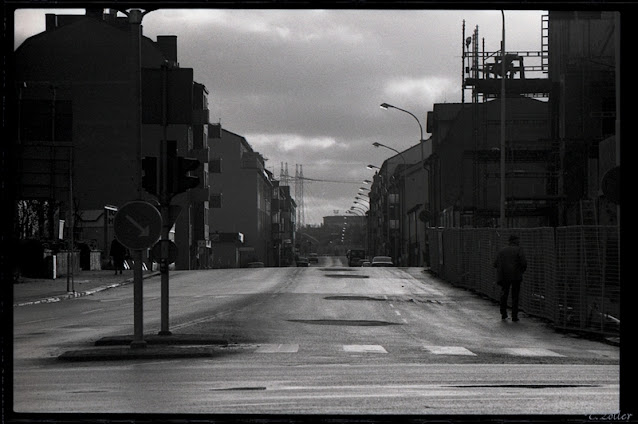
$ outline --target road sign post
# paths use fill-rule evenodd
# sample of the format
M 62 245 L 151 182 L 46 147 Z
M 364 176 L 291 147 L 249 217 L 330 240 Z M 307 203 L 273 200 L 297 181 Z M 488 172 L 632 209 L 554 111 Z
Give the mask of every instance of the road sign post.
M 160 214 L 152 204 L 140 200 L 127 203 L 120 208 L 114 217 L 114 227 L 115 237 L 125 246 L 133 251 L 134 267 L 134 338 L 130 346 L 132 348 L 139 348 L 146 347 L 146 343 L 143 339 L 143 280 L 142 269 L 143 251 L 153 245 L 159 237 L 162 223 Z

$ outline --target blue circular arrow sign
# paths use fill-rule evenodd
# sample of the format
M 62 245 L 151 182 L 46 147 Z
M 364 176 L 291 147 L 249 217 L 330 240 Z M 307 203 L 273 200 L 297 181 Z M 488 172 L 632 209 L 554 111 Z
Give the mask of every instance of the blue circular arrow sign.
M 162 222 L 161 216 L 156 207 L 149 203 L 144 201 L 133 201 L 127 203 L 120 208 L 116 214 L 114 220 L 114 229 L 115 237 L 126 247 L 133 250 L 139 250 L 151 247 L 160 237 Z

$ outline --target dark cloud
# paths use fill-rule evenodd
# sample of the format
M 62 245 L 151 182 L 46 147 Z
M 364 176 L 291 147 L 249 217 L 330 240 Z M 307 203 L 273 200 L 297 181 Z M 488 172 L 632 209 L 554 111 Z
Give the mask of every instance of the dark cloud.
M 418 143 L 419 129 L 412 117 L 395 110 L 381 110 L 379 104 L 387 102 L 414 112 L 425 129 L 426 115 L 434 103 L 461 101 L 461 89 L 463 20 L 467 37 L 479 26 L 479 35 L 488 49 L 497 50 L 501 44 L 501 11 L 419 10 L 157 10 L 144 17 L 144 34 L 154 40 L 159 35 L 177 35 L 179 65 L 193 68 L 197 82 L 204 83 L 209 91 L 210 118 L 231 131 L 245 136 L 250 144 L 268 158 L 268 168 L 278 176 L 282 161 L 287 163 L 293 176 L 296 163 L 303 165 L 304 177 L 325 181 L 308 181 L 304 190 L 306 223 L 320 223 L 322 216 L 349 209 L 363 179 L 370 178 L 373 172 L 364 167 L 369 163 L 380 165 L 390 152 L 372 148 L 372 142 L 378 141 L 401 150 Z M 540 50 L 541 11 L 506 11 L 507 50 Z M 16 26 L 16 37 L 19 41 L 44 29 L 44 12 L 20 14 Z

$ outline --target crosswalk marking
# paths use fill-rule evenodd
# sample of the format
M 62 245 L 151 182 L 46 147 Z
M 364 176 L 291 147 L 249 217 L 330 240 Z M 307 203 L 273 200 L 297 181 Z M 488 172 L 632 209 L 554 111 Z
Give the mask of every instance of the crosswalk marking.
M 563 357 L 565 356 L 547 349 L 543 348 L 505 348 L 502 350 L 506 353 L 516 356 L 541 357 L 545 356 L 556 357 Z
M 481 354 L 502 354 L 521 357 L 565 357 L 567 356 L 546 348 L 528 347 L 522 347 L 518 348 L 508 348 L 492 349 L 487 352 L 478 352 Z M 478 356 L 480 355 L 465 347 L 459 346 L 429 345 L 425 344 L 420 347 L 426 354 L 439 355 Z M 296 343 L 290 343 L 288 344 L 259 344 L 254 351 L 256 353 L 298 353 L 300 345 Z M 343 352 L 354 353 L 389 353 L 384 346 L 376 344 L 349 344 L 347 345 L 337 345 Z M 619 354 L 611 349 L 607 350 L 600 349 L 596 350 L 592 349 L 587 351 L 590 355 L 593 354 L 602 358 L 611 359 L 619 359 Z M 414 349 L 420 348 L 415 345 Z
M 433 354 L 444 355 L 461 355 L 476 356 L 476 354 L 467 349 L 463 347 L 457 346 L 428 346 L 424 346 L 426 350 Z
M 298 352 L 299 346 L 298 344 L 264 344 L 259 347 L 256 351 L 258 353 L 294 353 Z
M 387 353 L 384 347 L 380 345 L 344 345 L 343 347 L 344 351 L 349 352 L 358 352 L 356 353 L 364 352 Z

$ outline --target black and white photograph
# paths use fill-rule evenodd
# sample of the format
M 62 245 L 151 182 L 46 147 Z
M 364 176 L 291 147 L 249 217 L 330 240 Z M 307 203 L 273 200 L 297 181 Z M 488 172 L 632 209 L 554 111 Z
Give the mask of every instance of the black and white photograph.
M 520 416 L 528 420 L 573 419 L 579 422 L 635 422 L 638 413 L 621 388 L 622 376 L 621 337 L 630 335 L 620 294 L 627 302 L 627 272 L 621 273 L 621 219 L 620 194 L 621 116 L 621 28 L 626 35 L 630 22 L 617 4 L 571 3 L 549 10 L 546 3 L 443 4 L 350 2 L 325 4 L 273 2 L 130 3 L 6 2 L 2 154 L 4 291 L 4 416 L 17 422 L 69 420 L 149 422 L 162 419 L 204 422 L 310 420 L 338 422 L 402 419 L 406 422 Z

